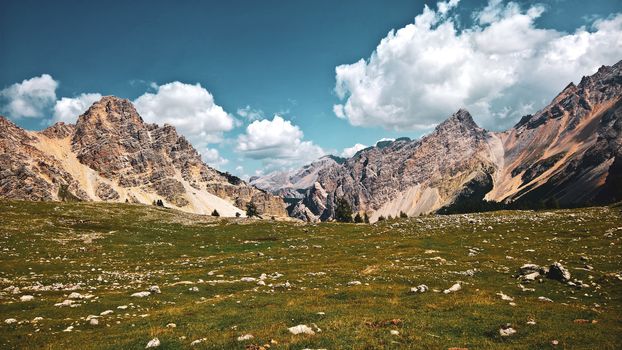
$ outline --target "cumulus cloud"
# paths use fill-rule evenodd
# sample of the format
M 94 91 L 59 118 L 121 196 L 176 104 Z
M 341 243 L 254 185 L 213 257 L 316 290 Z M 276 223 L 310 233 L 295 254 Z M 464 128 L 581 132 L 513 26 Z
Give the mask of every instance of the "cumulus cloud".
M 93 103 L 101 99 L 102 95 L 98 93 L 84 93 L 72 98 L 64 97 L 56 101 L 54 108 L 53 118 L 55 122 L 75 123 L 78 116 L 85 112 Z
M 364 145 L 359 143 L 356 143 L 354 146 L 346 148 L 342 151 L 340 155 L 343 157 L 348 158 L 352 157 L 353 156 L 359 151 L 368 147 Z
M 232 130 L 236 125 L 236 120 L 220 106 L 216 104 L 211 93 L 199 84 L 187 84 L 176 81 L 156 87 L 155 93 L 148 92 L 138 97 L 134 102 L 135 107 L 144 120 L 152 123 L 173 125 L 183 135 L 197 148 L 206 162 L 213 165 L 222 164 L 225 160 L 221 158 L 216 149 L 211 149 L 206 146 L 210 143 L 222 142 L 223 132 Z
M 264 115 L 263 116 L 263 111 L 258 109 L 254 109 L 247 105 L 247 106 L 243 108 L 239 108 L 236 113 L 241 117 L 242 117 L 251 121 L 262 119 Z
M 40 118 L 45 117 L 48 109 L 53 105 L 56 100 L 56 89 L 59 83 L 48 74 L 43 74 L 40 76 L 24 80 L 20 83 L 16 83 L 0 91 L 0 98 L 1 104 L 0 111 L 10 117 L 15 119 L 24 118 Z
M 310 141 L 303 141 L 304 134 L 300 128 L 289 121 L 284 119 L 280 115 L 275 115 L 272 120 L 264 119 L 254 121 L 247 126 L 245 133 L 238 136 L 236 151 L 241 153 L 248 158 L 263 161 L 265 165 L 272 167 L 281 167 L 305 164 L 320 157 L 325 154 L 324 150 Z
M 443 120 L 461 107 L 469 109 L 479 123 L 491 129 L 505 128 L 518 120 L 523 115 L 543 107 L 569 82 L 594 72 L 603 64 L 615 64 L 622 56 L 622 13 L 595 21 L 588 27 L 580 27 L 571 34 L 537 27 L 535 21 L 546 9 L 539 5 L 524 8 L 513 2 L 505 4 L 498 0 L 491 1 L 485 8 L 473 13 L 474 23 L 470 28 L 457 29 L 455 16 L 450 16 L 452 9 L 458 5 L 458 1 L 438 2 L 436 11 L 426 6 L 412 23 L 396 31 L 392 30 L 381 41 L 369 58 L 336 67 L 336 94 L 343 102 L 332 107 L 335 115 L 356 126 L 381 126 L 387 129 L 400 130 L 427 129 Z

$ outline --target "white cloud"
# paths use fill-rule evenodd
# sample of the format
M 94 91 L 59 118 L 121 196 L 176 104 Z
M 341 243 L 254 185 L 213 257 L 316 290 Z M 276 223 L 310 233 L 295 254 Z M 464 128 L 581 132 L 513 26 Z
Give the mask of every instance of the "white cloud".
M 212 165 L 224 164 L 225 160 L 221 158 L 216 149 L 211 149 L 206 146 L 210 143 L 222 142 L 224 132 L 233 129 L 236 125 L 236 120 L 220 106 L 216 104 L 211 93 L 199 84 L 192 85 L 176 81 L 158 86 L 155 93 L 146 93 L 137 98 L 134 102 L 135 107 L 145 121 L 162 125 L 166 123 L 172 125 L 197 148 L 206 162 Z
M 310 141 L 303 141 L 304 134 L 297 125 L 293 125 L 290 121 L 284 120 L 280 115 L 275 115 L 272 120 L 265 119 L 261 120 L 257 120 L 248 125 L 245 133 L 238 136 L 238 144 L 235 151 L 242 153 L 246 157 L 252 159 L 261 160 L 267 165 L 271 167 L 283 167 L 304 164 L 316 159 L 325 154 L 322 148 L 314 144 Z
M 16 83 L 0 91 L 0 99 L 2 103 L 0 111 L 15 119 L 22 118 L 41 118 L 46 116 L 45 114 L 49 108 L 53 105 L 56 100 L 56 89 L 59 83 L 53 79 L 49 74 L 42 74 L 41 76 L 23 80 L 21 83 Z
M 258 109 L 254 109 L 247 105 L 246 107 L 242 108 L 238 108 L 237 112 L 236 112 L 239 116 L 249 120 L 251 121 L 261 119 L 264 117 L 263 111 Z
M 368 147 L 364 145 L 359 143 L 357 143 L 353 146 L 348 148 L 344 148 L 340 155 L 343 157 L 348 158 L 352 157 L 353 156 L 359 151 Z
M 201 155 L 203 160 L 208 164 L 214 167 L 218 168 L 223 165 L 227 164 L 229 162 L 226 158 L 221 157 L 219 151 L 216 149 L 212 148 L 206 147 L 199 148 L 198 151 Z
M 435 11 L 425 6 L 423 12 L 415 18 L 415 22 L 396 31 L 392 30 L 379 44 L 369 59 L 336 67 L 336 94 L 344 102 L 333 107 L 336 117 L 347 119 L 354 126 L 381 126 L 387 129 L 400 130 L 427 129 L 443 120 L 461 107 L 469 109 L 479 123 L 488 128 L 499 129 L 507 127 L 523 115 L 543 107 L 569 82 L 594 72 L 603 64 L 615 64 L 622 56 L 622 14 L 595 21 L 590 28 L 581 27 L 571 34 L 536 27 L 535 20 L 544 12 L 544 7 L 537 5 L 524 9 L 515 3 L 506 4 L 493 0 L 482 10 L 473 14 L 477 24 L 459 31 L 450 14 L 457 1 L 439 2 Z
M 98 93 L 83 93 L 73 98 L 64 97 L 59 100 L 57 100 L 54 106 L 54 113 L 53 118 L 55 122 L 61 121 L 67 123 L 75 123 L 78 116 L 85 112 L 93 103 L 101 99 L 102 95 Z

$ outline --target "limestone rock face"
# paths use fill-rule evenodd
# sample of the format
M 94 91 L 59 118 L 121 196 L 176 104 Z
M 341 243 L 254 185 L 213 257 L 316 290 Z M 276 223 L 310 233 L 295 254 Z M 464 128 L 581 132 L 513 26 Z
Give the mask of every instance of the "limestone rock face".
M 379 142 L 376 146 L 363 150 L 344 162 L 330 164 L 318 170 L 311 185 L 295 190 L 304 196 L 288 196 L 290 215 L 310 221 L 333 219 L 335 199 L 341 197 L 346 199 L 356 211 L 368 213 L 372 222 L 380 216 L 397 216 L 402 211 L 410 216 L 433 212 L 456 203 L 466 203 L 486 200 L 507 203 L 538 203 L 552 200 L 563 205 L 575 205 L 622 200 L 622 61 L 611 67 L 603 66 L 593 76 L 583 77 L 578 85 L 570 84 L 547 106 L 537 113 L 523 117 L 517 125 L 505 132 L 490 132 L 478 127 L 466 110 L 460 110 L 435 128 L 433 132 L 419 140 L 403 138 L 392 141 Z M 268 189 L 275 193 L 288 187 L 273 186 Z M 254 179 L 254 183 L 266 183 L 266 179 Z
M 253 201 L 262 215 L 286 216 L 285 206 L 282 199 L 251 186 L 231 175 L 217 171 L 203 163 L 199 154 L 183 136 L 178 135 L 174 127 L 166 125 L 145 124 L 129 100 L 108 96 L 95 103 L 79 117 L 75 125 L 58 123 L 41 132 L 30 132 L 23 130 L 4 118 L 0 116 L 0 197 L 33 200 L 64 200 L 68 198 L 83 200 L 125 201 L 149 204 L 158 199 L 163 199 L 166 205 L 190 212 L 209 214 L 215 209 L 223 216 L 244 215 L 246 203 Z

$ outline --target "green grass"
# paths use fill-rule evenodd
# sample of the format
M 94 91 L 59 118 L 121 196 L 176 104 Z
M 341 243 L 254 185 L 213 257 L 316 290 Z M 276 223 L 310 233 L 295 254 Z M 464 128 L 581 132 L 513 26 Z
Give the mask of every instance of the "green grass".
M 510 211 L 479 214 L 424 217 L 390 221 L 375 225 L 333 224 L 308 225 L 282 222 L 215 219 L 139 205 L 72 203 L 5 202 L 0 203 L 0 349 L 143 349 L 151 338 L 157 337 L 165 349 L 186 349 L 194 339 L 208 339 L 193 348 L 242 349 L 251 344 L 263 345 L 275 339 L 272 349 L 326 348 L 331 349 L 446 349 L 450 347 L 514 349 L 620 349 L 622 342 L 622 216 L 619 208 L 607 207 L 538 212 Z M 560 260 L 576 278 L 591 285 L 582 290 L 548 279 L 525 286 L 536 291 L 522 291 L 514 275 L 523 263 L 549 264 Z M 74 308 L 53 306 L 68 298 L 69 290 L 33 290 L 33 286 L 52 286 L 58 283 L 81 286 L 78 292 L 95 296 Z M 287 328 L 300 324 L 315 325 L 322 330 L 314 335 L 291 335 Z M 278 272 L 284 276 L 266 279 L 266 287 L 239 279 Z M 142 299 L 129 296 L 144 289 L 157 284 L 163 292 Z M 497 331 L 504 323 L 511 323 L 518 333 L 503 339 Z M 90 326 L 85 318 L 110 309 L 115 313 L 100 317 L 98 326 Z M 439 292 L 462 280 L 463 290 L 447 295 Z M 423 294 L 409 294 L 409 288 L 425 283 L 431 290 Z M 501 291 L 514 298 L 515 307 L 495 294 Z M 21 295 L 34 295 L 34 301 L 20 302 Z M 5 289 L 11 285 L 21 288 L 18 295 Z M 243 334 L 253 334 L 252 340 L 236 341 Z M 597 320 L 597 323 L 579 324 L 576 319 Z M 480 253 L 469 257 L 469 248 L 480 248 Z M 551 298 L 553 303 L 538 301 L 539 295 Z M 4 324 L 7 318 L 16 318 L 18 323 Z M 399 318 L 396 326 L 382 322 Z M 363 284 L 348 287 L 348 282 L 357 280 Z M 63 332 L 69 325 L 74 327 L 73 332 Z M 167 323 L 175 323 L 177 328 L 166 328 Z M 399 335 L 391 335 L 389 330 L 399 330 Z M 194 284 L 175 284 L 185 280 Z M 534 318 L 536 325 L 525 323 Z M 587 263 L 594 269 L 582 269 Z

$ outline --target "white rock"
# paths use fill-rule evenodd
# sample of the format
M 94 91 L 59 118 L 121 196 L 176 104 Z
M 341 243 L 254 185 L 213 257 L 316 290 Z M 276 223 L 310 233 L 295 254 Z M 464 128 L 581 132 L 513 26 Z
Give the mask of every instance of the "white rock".
M 254 282 L 258 279 L 251 277 L 242 277 L 240 280 L 240 281 L 245 282 Z
M 443 293 L 446 294 L 447 294 L 459 291 L 462 288 L 460 283 L 456 283 L 449 288 L 444 290 Z
M 36 317 L 31 321 L 35 323 L 44 319 L 43 317 L 37 316 L 39 317 Z
M 351 281 L 346 284 L 349 286 L 353 286 L 359 285 L 363 284 L 359 281 L 354 280 L 356 281 Z
M 166 325 L 166 328 L 176 328 L 176 324 L 174 323 L 170 323 Z
M 499 329 L 499 334 L 503 337 L 511 336 L 512 335 L 516 333 L 517 331 L 511 327 L 507 327 L 505 328 L 503 327 Z
M 501 291 L 498 293 L 496 293 L 496 295 L 500 296 L 502 300 L 507 301 L 511 301 L 515 300 L 511 297 L 505 294 Z
M 67 300 L 62 301 L 64 302 L 54 304 L 54 306 L 59 307 L 73 306 L 71 305 L 75 302 L 72 300 L 67 299 Z
M 128 306 L 126 305 L 120 305 L 122 306 L 118 306 L 117 309 L 119 309 L 124 310 L 128 308 Z
M 95 326 L 99 324 L 99 322 L 97 318 L 92 318 L 91 320 L 90 318 L 89 324 L 93 326 Z
M 146 346 L 146 348 L 151 348 L 158 347 L 160 346 L 160 342 L 158 338 L 154 338 L 148 342 Z
M 198 292 L 199 290 L 199 288 L 195 286 L 194 286 L 190 288 L 189 287 L 189 291 L 194 292 Z
M 538 300 L 548 302 L 553 302 L 553 300 L 549 298 L 542 296 L 538 297 Z
M 143 291 L 141 292 L 137 292 L 132 294 L 131 297 L 140 297 L 140 298 L 149 296 L 151 293 L 148 291 Z
M 314 335 L 315 333 L 313 330 L 313 329 L 306 325 L 299 325 L 292 327 L 288 328 L 289 332 L 295 335 L 301 334 L 305 334 Z
M 67 328 L 62 331 L 64 332 L 69 332 L 73 331 L 74 327 L 72 326 L 71 326 L 67 327 Z
M 254 338 L 255 337 L 251 334 L 244 334 L 246 335 L 242 335 L 237 338 L 237 341 L 244 341 L 249 340 Z
M 107 310 L 100 313 L 101 316 L 105 316 L 113 313 L 115 311 L 111 310 Z
M 423 284 L 420 285 L 415 287 L 411 287 L 410 291 L 413 293 L 424 293 L 428 291 L 429 289 L 427 285 Z
M 154 294 L 160 294 L 161 292 L 160 288 L 156 285 L 154 285 L 149 288 L 149 292 L 150 292 Z
M 205 338 L 200 338 L 202 339 L 198 339 L 191 342 L 190 345 L 193 346 L 197 345 L 201 343 L 206 340 L 208 339 Z
M 24 295 L 20 297 L 20 301 L 25 302 L 32 301 L 34 298 L 34 296 L 30 295 Z
M 399 331 L 395 330 L 390 330 L 390 334 L 393 335 L 397 336 L 398 334 L 399 336 Z
M 7 324 L 12 324 L 17 322 L 18 321 L 14 318 L 8 318 L 7 320 L 6 318 L 4 322 Z
M 82 299 L 84 298 L 83 295 L 77 292 L 73 292 L 69 294 L 68 299 Z

